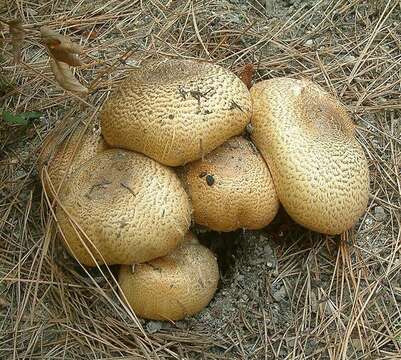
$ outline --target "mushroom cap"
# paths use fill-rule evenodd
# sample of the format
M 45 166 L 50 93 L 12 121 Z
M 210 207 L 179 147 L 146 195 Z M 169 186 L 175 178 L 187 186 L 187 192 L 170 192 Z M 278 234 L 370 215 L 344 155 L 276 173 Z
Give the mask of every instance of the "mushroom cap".
M 203 160 L 199 160 L 186 165 L 182 171 L 181 177 L 191 200 L 194 211 L 193 216 L 196 223 L 217 231 L 232 231 L 240 228 L 253 229 L 260 229 L 268 225 L 274 219 L 279 207 L 279 202 L 269 170 L 263 158 L 251 142 L 241 137 L 233 137 L 207 155 Z
M 63 232 L 68 250 L 82 263 L 89 266 L 96 265 L 89 252 L 95 257 L 99 264 L 129 264 L 147 261 L 167 254 L 177 247 L 183 240 L 191 222 L 191 208 L 188 196 L 174 171 L 141 154 L 118 149 L 104 151 L 86 162 L 71 175 L 60 195 L 60 201 L 62 205 L 58 207 L 56 213 L 59 225 Z M 79 232 L 72 224 L 70 217 L 78 224 Z
M 103 135 L 110 145 L 140 152 L 166 165 L 178 166 L 200 158 L 214 149 L 232 136 L 240 134 L 250 120 L 251 112 L 251 102 L 249 90 L 237 76 L 220 66 L 208 63 L 189 60 L 169 60 L 159 63 L 149 63 L 134 71 L 104 104 L 100 115 Z
M 353 123 L 342 104 L 317 85 L 310 81 L 285 78 L 278 78 L 257 83 L 251 90 L 253 113 L 251 124 L 253 128 L 251 138 L 268 163 L 280 201 L 290 216 L 298 223 L 309 229 L 326 234 L 339 234 L 352 227 L 365 210 L 368 202 L 369 184 L 369 177 L 367 161 L 361 146 L 356 139 Z
M 38 158 L 38 170 L 41 175 L 45 190 L 47 194 L 53 197 L 52 187 L 57 192 L 62 184 L 68 177 L 72 173 L 81 165 L 92 157 L 108 148 L 101 134 L 99 125 L 96 121 L 94 124 L 88 124 L 80 123 L 67 137 L 63 138 L 58 134 L 51 134 L 45 141 L 42 147 L 41 152 Z M 48 176 L 43 172 L 46 167 Z
M 136 314 L 142 318 L 158 320 L 179 320 L 197 313 L 206 307 L 216 292 L 219 276 L 219 271 L 217 261 L 214 255 L 208 248 L 193 241 L 187 241 L 169 255 L 141 264 L 135 265 L 134 270 L 129 266 L 122 266 L 119 275 L 119 285 L 128 302 Z

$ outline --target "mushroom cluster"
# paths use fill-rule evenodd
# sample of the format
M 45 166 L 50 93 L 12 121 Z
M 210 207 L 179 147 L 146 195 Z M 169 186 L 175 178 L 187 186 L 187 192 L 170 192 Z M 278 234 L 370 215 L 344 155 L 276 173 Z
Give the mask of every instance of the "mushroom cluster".
M 237 76 L 218 65 L 190 60 L 168 60 L 161 62 L 150 62 L 132 72 L 104 104 L 99 117 L 101 133 L 81 129 L 72 135 L 67 143 L 57 146 L 50 162 L 48 152 L 44 151 L 39 162 L 44 186 L 57 200 L 57 221 L 66 250 L 83 265 L 91 266 L 120 264 L 119 285 L 122 296 L 138 316 L 149 319 L 178 320 L 201 311 L 211 300 L 217 288 L 219 273 L 216 256 L 197 240 L 190 227 L 200 225 L 215 231 L 226 232 L 242 229 L 263 229 L 273 220 L 281 203 L 291 217 L 306 228 L 326 234 L 338 234 L 352 227 L 367 206 L 369 180 L 366 158 L 354 134 L 354 126 L 341 104 L 318 86 L 309 81 L 284 78 L 261 81 L 249 90 Z M 242 136 L 247 128 L 252 129 L 250 139 Z

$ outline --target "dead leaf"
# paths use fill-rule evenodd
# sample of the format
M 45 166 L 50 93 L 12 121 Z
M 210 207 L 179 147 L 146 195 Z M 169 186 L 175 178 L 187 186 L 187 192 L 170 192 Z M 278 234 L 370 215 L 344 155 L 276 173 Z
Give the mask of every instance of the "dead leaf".
M 46 45 L 49 51 L 55 60 L 66 63 L 71 66 L 78 66 L 82 65 L 82 61 L 80 60 L 78 54 L 82 53 L 82 47 L 79 45 L 72 42 L 70 38 L 57 33 L 46 26 L 42 26 L 40 29 L 41 35 L 43 41 Z
M 23 28 L 22 23 L 20 20 L 16 19 L 9 22 L 8 21 L 10 35 L 11 37 L 11 42 L 13 47 L 14 61 L 15 65 L 21 61 L 22 53 L 22 47 L 25 36 L 25 31 Z
M 241 80 L 242 80 L 249 90 L 252 86 L 252 80 L 254 73 L 254 68 L 253 64 L 246 64 L 242 69 L 240 75 Z
M 91 30 L 93 31 L 84 31 L 82 34 L 83 36 L 88 38 L 92 40 L 98 37 L 99 36 L 97 31 Z
M 4 297 L 0 296 L 0 309 L 3 308 L 5 308 L 9 306 L 9 303 Z
M 69 65 L 66 63 L 52 59 L 50 59 L 50 63 L 51 67 L 56 79 L 60 86 L 67 90 L 74 92 L 82 93 L 84 94 L 88 93 L 88 89 L 80 83 L 74 76 L 70 69 Z

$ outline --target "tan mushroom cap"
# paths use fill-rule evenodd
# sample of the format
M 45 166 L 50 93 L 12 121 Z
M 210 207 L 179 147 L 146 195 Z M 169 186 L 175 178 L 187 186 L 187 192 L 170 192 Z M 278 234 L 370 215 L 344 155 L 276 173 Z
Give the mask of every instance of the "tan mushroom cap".
M 312 230 L 327 234 L 339 234 L 352 227 L 365 210 L 368 202 L 369 180 L 367 161 L 362 148 L 355 137 L 353 123 L 342 105 L 320 87 L 310 81 L 285 78 L 278 78 L 257 83 L 251 90 L 253 105 L 253 116 L 251 122 L 253 128 L 252 139 L 269 165 L 280 201 L 290 216 L 298 223 Z
M 258 151 L 251 142 L 241 137 L 233 137 L 206 156 L 203 161 L 201 160 L 188 164 L 184 168 L 181 175 L 187 191 L 191 199 L 194 211 L 193 216 L 196 223 L 207 227 L 213 230 L 227 232 L 241 228 L 252 229 L 260 229 L 268 225 L 276 215 L 279 207 L 279 202 L 268 167 Z
M 214 149 L 231 137 L 241 133 L 249 121 L 251 114 L 251 104 L 250 93 L 242 81 L 231 72 L 217 65 L 189 60 L 169 60 L 159 63 L 149 63 L 134 71 L 119 87 L 105 103 L 101 112 L 101 122 L 103 134 L 110 145 L 140 152 L 166 165 L 178 166 L 200 158 Z
M 94 261 L 82 243 L 75 229 L 71 224 L 70 217 L 79 224 L 81 237 L 99 264 L 129 264 L 146 261 L 165 255 L 173 250 L 182 242 L 190 224 L 191 209 L 188 197 L 174 171 L 141 154 L 117 149 L 104 151 L 86 162 L 71 175 L 60 195 L 61 205 L 57 209 L 56 215 L 67 244 L 67 249 L 82 263 L 89 266 L 95 266 Z M 85 232 L 93 246 L 81 232 Z M 104 262 L 99 254 L 103 256 Z
M 62 182 L 66 181 L 69 175 L 75 171 L 81 164 L 108 148 L 102 136 L 98 122 L 94 122 L 94 124 L 88 124 L 80 123 L 73 131 L 70 135 L 63 139 L 55 134 L 51 134 L 45 141 L 38 159 L 38 168 L 40 176 L 42 177 L 44 186 L 47 193 L 52 199 L 53 195 L 52 189 L 57 192 Z
M 213 253 L 206 247 L 193 240 L 186 242 L 169 255 L 141 264 L 136 265 L 133 269 L 129 266 L 122 266 L 119 275 L 119 284 L 128 302 L 136 314 L 142 318 L 158 320 L 179 320 L 197 313 L 206 307 L 215 294 L 219 278 L 219 273 L 217 261 Z

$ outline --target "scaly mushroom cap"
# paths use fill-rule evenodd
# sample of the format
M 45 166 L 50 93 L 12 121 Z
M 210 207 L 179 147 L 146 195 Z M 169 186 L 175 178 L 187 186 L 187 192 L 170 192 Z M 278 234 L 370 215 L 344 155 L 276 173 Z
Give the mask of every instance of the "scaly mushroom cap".
M 215 257 L 209 249 L 193 240 L 186 242 L 169 255 L 141 264 L 135 265 L 133 269 L 129 266 L 122 266 L 119 275 L 119 284 L 121 289 L 135 313 L 142 318 L 158 320 L 179 320 L 197 313 L 207 306 L 216 291 L 219 277 L 218 265 Z M 193 239 L 193 235 L 188 235 Z
M 81 124 L 77 126 L 71 134 L 64 139 L 60 139 L 58 136 L 50 135 L 45 141 L 38 159 L 38 169 L 43 181 L 45 189 L 48 195 L 53 196 L 52 187 L 57 193 L 62 182 L 82 164 L 107 148 L 107 146 L 102 136 L 98 123 L 86 127 L 86 124 Z M 44 170 L 45 170 L 47 170 L 47 176 Z
M 178 166 L 200 158 L 214 149 L 232 136 L 240 134 L 248 123 L 251 115 L 251 103 L 249 91 L 240 79 L 229 71 L 217 65 L 186 60 L 170 60 L 160 63 L 150 63 L 134 71 L 105 103 L 101 113 L 102 134 L 110 145 L 140 152 L 166 165 Z
M 367 162 L 363 151 L 354 134 L 354 125 L 341 104 L 317 85 L 307 80 L 297 80 L 286 78 L 278 78 L 257 83 L 251 90 L 253 105 L 253 116 L 251 122 L 253 128 L 252 139 L 269 165 L 280 201 L 290 216 L 298 223 L 312 230 L 327 234 L 339 234 L 352 227 L 367 207 L 369 188 L 369 178 Z
M 69 217 L 79 224 L 79 233 L 86 246 L 97 260 L 99 264 L 129 264 L 146 261 L 165 255 L 174 249 L 182 242 L 190 224 L 191 209 L 188 197 L 174 171 L 141 154 L 117 149 L 105 151 L 86 162 L 71 175 L 60 195 L 61 205 L 57 209 L 57 219 L 66 239 L 68 251 L 84 264 L 92 267 L 96 264 L 83 244 Z M 99 254 L 103 256 L 104 262 Z
M 253 229 L 259 229 L 264 227 L 272 221 L 278 211 L 279 205 L 278 199 L 269 170 L 263 158 L 251 142 L 241 137 L 233 137 L 209 154 L 205 158 L 186 165 L 182 171 L 181 177 L 192 202 L 194 211 L 193 215 L 196 223 L 217 231 L 232 231 L 240 228 Z

